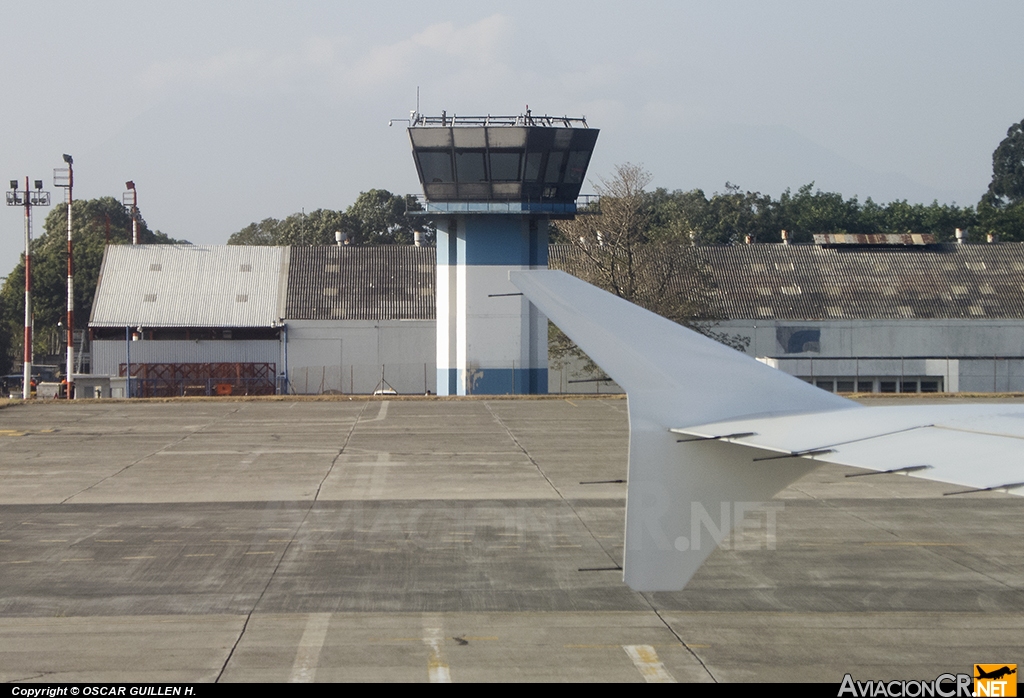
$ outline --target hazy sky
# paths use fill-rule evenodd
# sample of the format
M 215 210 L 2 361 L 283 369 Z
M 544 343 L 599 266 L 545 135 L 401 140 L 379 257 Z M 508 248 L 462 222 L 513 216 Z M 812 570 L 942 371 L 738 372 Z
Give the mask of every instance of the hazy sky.
M 589 174 L 592 180 L 626 161 L 646 165 L 658 187 L 721 191 L 726 181 L 776 196 L 813 180 L 818 187 L 864 198 L 975 203 L 989 183 L 992 152 L 1011 124 L 1024 119 L 1024 2 L 1010 1 L 704 2 L 394 2 L 378 4 L 335 2 L 1 2 L 0 55 L 4 67 L 0 182 L 26 175 L 51 181 L 65 151 L 76 158 L 76 197 L 121 196 L 126 179 L 136 181 L 143 215 L 152 228 L 198 243 L 221 243 L 249 222 L 317 208 L 346 208 L 361 190 L 376 188 L 419 193 L 407 137 L 401 124 L 388 128 L 388 119 L 408 116 L 419 85 L 423 113 L 512 114 L 523 112 L 584 115 L 601 133 Z M 9 208 L 0 221 L 0 275 L 15 265 L 22 242 L 22 216 Z

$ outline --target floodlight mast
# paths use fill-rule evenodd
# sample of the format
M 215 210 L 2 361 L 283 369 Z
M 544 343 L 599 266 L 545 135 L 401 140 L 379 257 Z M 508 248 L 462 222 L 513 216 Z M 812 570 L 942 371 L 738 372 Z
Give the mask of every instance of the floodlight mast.
M 25 188 L 23 192 L 17 191 L 18 181 L 10 180 L 11 188 L 6 197 L 7 205 L 24 207 L 25 235 L 25 313 L 23 363 L 23 399 L 28 400 L 31 396 L 32 364 L 33 360 L 32 335 L 31 274 L 31 257 L 30 253 L 31 233 L 31 206 L 48 206 L 50 202 L 49 192 L 42 191 L 42 180 L 35 180 L 36 188 L 35 192 L 29 189 L 29 178 L 25 176 Z
M 125 186 L 129 191 L 124 194 L 123 199 L 123 203 L 130 213 L 132 224 L 132 245 L 139 245 L 138 220 L 137 191 L 134 181 L 127 181 Z M 131 202 L 129 205 L 129 197 Z
M 55 186 L 67 188 L 67 304 L 66 317 L 67 343 L 65 379 L 66 383 L 66 398 L 70 400 L 73 396 L 74 384 L 73 378 L 74 364 L 74 298 L 72 228 L 73 178 L 73 157 L 68 154 L 63 154 L 63 158 L 67 165 L 66 171 L 60 169 L 54 170 L 54 182 Z

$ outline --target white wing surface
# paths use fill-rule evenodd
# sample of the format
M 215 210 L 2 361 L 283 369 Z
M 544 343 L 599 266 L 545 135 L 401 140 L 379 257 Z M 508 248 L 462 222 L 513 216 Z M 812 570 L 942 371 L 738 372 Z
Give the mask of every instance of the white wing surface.
M 824 412 L 794 416 L 736 420 L 712 424 L 672 429 L 676 433 L 701 439 L 717 439 L 775 453 L 753 455 L 755 464 L 783 458 L 796 457 L 863 468 L 880 472 L 895 472 L 956 485 L 949 493 L 963 493 L 973 490 L 1001 490 L 1024 495 L 1024 405 L 987 405 L 907 406 L 879 407 L 843 413 Z
M 731 526 L 728 515 L 716 521 L 717 531 L 705 526 L 709 513 L 736 511 L 764 501 L 823 461 L 883 471 L 894 471 L 951 483 L 961 490 L 1001 489 L 1023 491 L 1014 486 L 1024 480 L 1024 406 L 867 407 L 824 391 L 564 273 L 550 270 L 510 272 L 510 280 L 627 392 L 629 400 L 630 436 L 624 575 L 627 584 L 638 591 L 681 590 Z

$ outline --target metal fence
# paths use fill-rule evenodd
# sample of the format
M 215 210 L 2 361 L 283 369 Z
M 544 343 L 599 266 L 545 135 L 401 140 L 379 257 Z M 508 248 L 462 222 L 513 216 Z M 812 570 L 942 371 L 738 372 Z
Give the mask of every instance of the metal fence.
M 133 397 L 151 397 L 253 395 L 272 395 L 277 393 L 276 363 L 132 363 L 129 375 L 126 364 L 119 364 L 119 376 L 130 375 L 129 394 Z

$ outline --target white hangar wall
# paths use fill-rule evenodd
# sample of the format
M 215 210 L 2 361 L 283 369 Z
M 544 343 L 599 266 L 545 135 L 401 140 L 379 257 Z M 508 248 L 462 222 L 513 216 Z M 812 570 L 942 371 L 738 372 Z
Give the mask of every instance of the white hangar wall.
M 716 324 L 716 330 L 747 342 L 746 352 L 781 370 L 829 389 L 846 391 L 840 382 L 867 381 L 875 392 L 929 392 L 935 387 L 941 392 L 1024 392 L 1024 321 L 1007 319 L 977 319 L 835 320 L 804 321 L 763 320 L 726 320 Z
M 753 356 L 779 357 L 805 352 L 792 352 L 794 336 L 800 332 L 810 332 L 803 335 L 808 351 L 823 357 L 847 358 L 852 357 L 911 357 L 918 356 L 941 357 L 965 357 L 1024 356 L 1024 320 L 986 319 L 823 320 L 813 321 L 762 320 L 729 320 L 716 323 L 715 330 L 747 340 L 747 353 Z
M 337 321 L 315 320 L 292 320 L 287 323 L 287 362 L 290 392 L 296 394 L 342 393 L 361 394 L 371 393 L 380 388 L 382 379 L 400 394 L 436 393 L 435 347 L 436 339 L 436 322 L 432 320 L 355 320 Z

